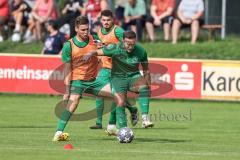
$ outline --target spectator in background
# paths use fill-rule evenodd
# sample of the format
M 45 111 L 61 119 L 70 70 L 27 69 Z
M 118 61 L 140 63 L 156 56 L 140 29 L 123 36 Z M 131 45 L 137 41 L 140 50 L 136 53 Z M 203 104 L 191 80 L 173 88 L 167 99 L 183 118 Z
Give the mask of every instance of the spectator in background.
M 195 44 L 198 37 L 199 29 L 200 25 L 204 24 L 203 23 L 203 21 L 201 18 L 203 14 L 204 10 L 204 5 L 203 0 L 182 0 L 180 3 L 180 4 L 177 11 L 177 16 L 174 20 L 172 30 L 172 39 L 173 39 L 172 43 L 175 44 L 177 43 L 178 36 L 180 28 L 183 26 L 183 27 L 187 26 L 191 26 L 191 44 Z
M 61 53 L 61 49 L 62 49 L 64 43 L 66 42 L 66 38 L 64 34 L 58 31 L 58 25 L 56 21 L 54 20 L 50 20 L 46 23 L 45 23 L 46 28 L 49 33 L 49 34 L 46 39 L 44 44 L 44 48 L 42 50 L 42 54 L 52 55 L 56 55 Z
M 143 0 L 129 0 L 125 7 L 124 14 L 125 20 L 125 24 L 124 29 L 128 29 L 129 25 L 131 29 L 131 30 L 135 32 L 137 35 L 137 40 L 140 41 L 141 41 L 142 37 L 143 26 L 144 26 L 146 15 L 146 8 L 145 1 Z
M 9 9 L 8 0 L 0 0 L 0 42 L 4 41 L 3 40 L 3 27 L 6 22 L 8 18 Z
M 11 4 L 11 13 L 10 22 L 14 24 L 15 28 L 14 27 L 14 32 L 12 36 L 12 40 L 14 40 L 14 37 L 19 37 L 19 41 L 21 40 L 21 36 L 23 32 L 23 26 L 28 27 L 28 23 L 29 15 L 31 11 L 31 7 L 23 0 L 14 0 Z
M 173 19 L 172 15 L 175 7 L 175 0 L 153 0 L 150 9 L 150 16 L 147 17 L 146 27 L 149 37 L 151 41 L 155 41 L 155 39 L 154 26 L 158 26 L 162 25 L 163 26 L 164 36 L 164 40 L 167 41 L 170 39 L 170 35 L 171 21 Z
M 37 40 L 41 40 L 42 38 L 42 25 L 46 22 L 51 19 L 54 20 L 57 18 L 57 15 L 55 7 L 54 0 L 36 0 L 35 6 L 34 6 L 32 14 L 36 27 L 36 38 Z
M 62 26 L 67 23 L 68 25 L 69 23 L 70 29 L 70 37 L 73 37 L 75 34 L 75 18 L 83 14 L 84 10 L 83 12 L 83 0 L 68 0 L 65 4 L 64 9 L 63 7 L 62 13 L 63 17 L 59 19 L 59 26 Z
M 116 0 L 115 3 L 115 12 L 116 24 L 120 26 L 123 26 L 124 22 L 124 8 L 127 2 L 127 0 Z
M 109 8 L 107 1 L 108 0 L 88 0 L 84 5 L 85 10 L 85 14 L 88 18 L 90 22 L 90 30 L 92 30 L 93 26 L 94 23 L 100 20 L 99 19 L 99 18 L 102 10 L 105 10 Z

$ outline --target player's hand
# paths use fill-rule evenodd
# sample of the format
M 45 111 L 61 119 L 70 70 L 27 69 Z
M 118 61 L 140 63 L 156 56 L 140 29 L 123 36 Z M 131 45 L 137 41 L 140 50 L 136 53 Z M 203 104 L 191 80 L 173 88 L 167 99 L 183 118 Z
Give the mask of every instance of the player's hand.
M 65 86 L 69 86 L 70 85 L 71 77 L 72 76 L 66 76 L 64 80 L 64 84 Z
M 99 40 L 94 40 L 94 42 L 96 45 L 98 49 L 99 49 L 103 48 L 105 44 L 103 43 Z

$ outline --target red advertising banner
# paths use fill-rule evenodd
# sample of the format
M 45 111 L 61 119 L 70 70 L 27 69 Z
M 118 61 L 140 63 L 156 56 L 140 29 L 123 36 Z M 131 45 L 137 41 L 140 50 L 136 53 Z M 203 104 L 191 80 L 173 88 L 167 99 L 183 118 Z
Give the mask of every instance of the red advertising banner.
M 160 94 L 156 94 L 152 97 L 155 98 L 171 98 L 176 99 L 174 98 L 181 99 L 200 99 L 201 97 L 201 62 L 194 62 L 183 60 L 174 60 L 152 59 L 150 62 L 150 69 L 152 81 L 153 88 L 157 85 L 162 83 L 163 85 L 160 86 L 160 90 L 164 90 L 167 92 Z M 165 70 L 162 73 L 161 69 Z M 161 65 L 163 67 L 157 67 Z
M 0 92 L 25 93 L 48 94 L 60 94 L 64 93 L 63 77 L 62 64 L 60 57 L 43 56 L 13 55 L 0 55 Z M 192 61 L 178 60 L 150 59 L 150 66 L 149 64 L 152 80 L 152 98 L 195 99 L 201 99 L 201 62 L 195 61 L 197 62 Z
M 57 92 L 50 87 L 49 84 L 49 79 L 54 69 L 61 65 L 61 62 L 59 57 L 50 57 L 36 56 L 32 57 L 28 56 L 2 56 L 1 54 L 0 59 L 0 92 L 24 93 L 49 94 L 57 94 Z M 59 72 L 59 75 L 55 76 L 55 80 L 61 80 L 63 79 L 62 74 L 63 73 Z

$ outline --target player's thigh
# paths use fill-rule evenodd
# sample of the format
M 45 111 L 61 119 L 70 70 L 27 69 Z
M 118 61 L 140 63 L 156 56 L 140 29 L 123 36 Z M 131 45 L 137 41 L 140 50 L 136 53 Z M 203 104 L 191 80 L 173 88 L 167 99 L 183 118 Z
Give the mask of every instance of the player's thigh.
M 130 78 L 129 80 L 129 84 L 128 88 L 129 86 L 129 91 L 135 92 L 139 92 L 140 89 L 148 86 L 147 83 L 146 79 L 141 75 L 139 74 L 140 75 L 136 75 Z
M 65 89 L 68 89 L 66 90 L 68 94 L 69 92 L 70 96 L 72 94 L 76 95 L 80 95 L 80 97 L 81 97 L 83 93 L 86 89 L 88 87 L 84 84 L 85 83 L 79 80 L 73 80 L 72 82 L 71 80 L 70 87 Z
M 112 77 L 111 80 L 111 85 L 112 93 L 113 95 L 117 93 L 127 94 L 128 86 L 128 80 L 126 78 L 118 77 Z
M 110 83 L 107 83 L 106 85 L 101 88 L 97 95 L 97 96 L 104 97 L 112 97 L 112 94 L 111 90 Z

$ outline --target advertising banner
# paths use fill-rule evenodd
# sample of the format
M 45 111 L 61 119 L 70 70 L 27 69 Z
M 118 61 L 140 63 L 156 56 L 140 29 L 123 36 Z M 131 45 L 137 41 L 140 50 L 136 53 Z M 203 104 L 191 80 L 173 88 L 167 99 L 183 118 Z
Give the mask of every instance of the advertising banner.
M 176 99 L 199 99 L 228 100 L 240 100 L 240 62 L 238 61 L 191 60 L 170 59 L 149 58 L 149 67 L 151 75 L 152 86 L 151 87 L 151 97 L 157 99 L 161 98 Z M 65 91 L 65 87 L 63 83 L 64 76 L 63 71 L 64 66 L 61 61 L 60 56 L 25 55 L 14 54 L 0 54 L 0 92 L 35 94 L 63 94 Z

